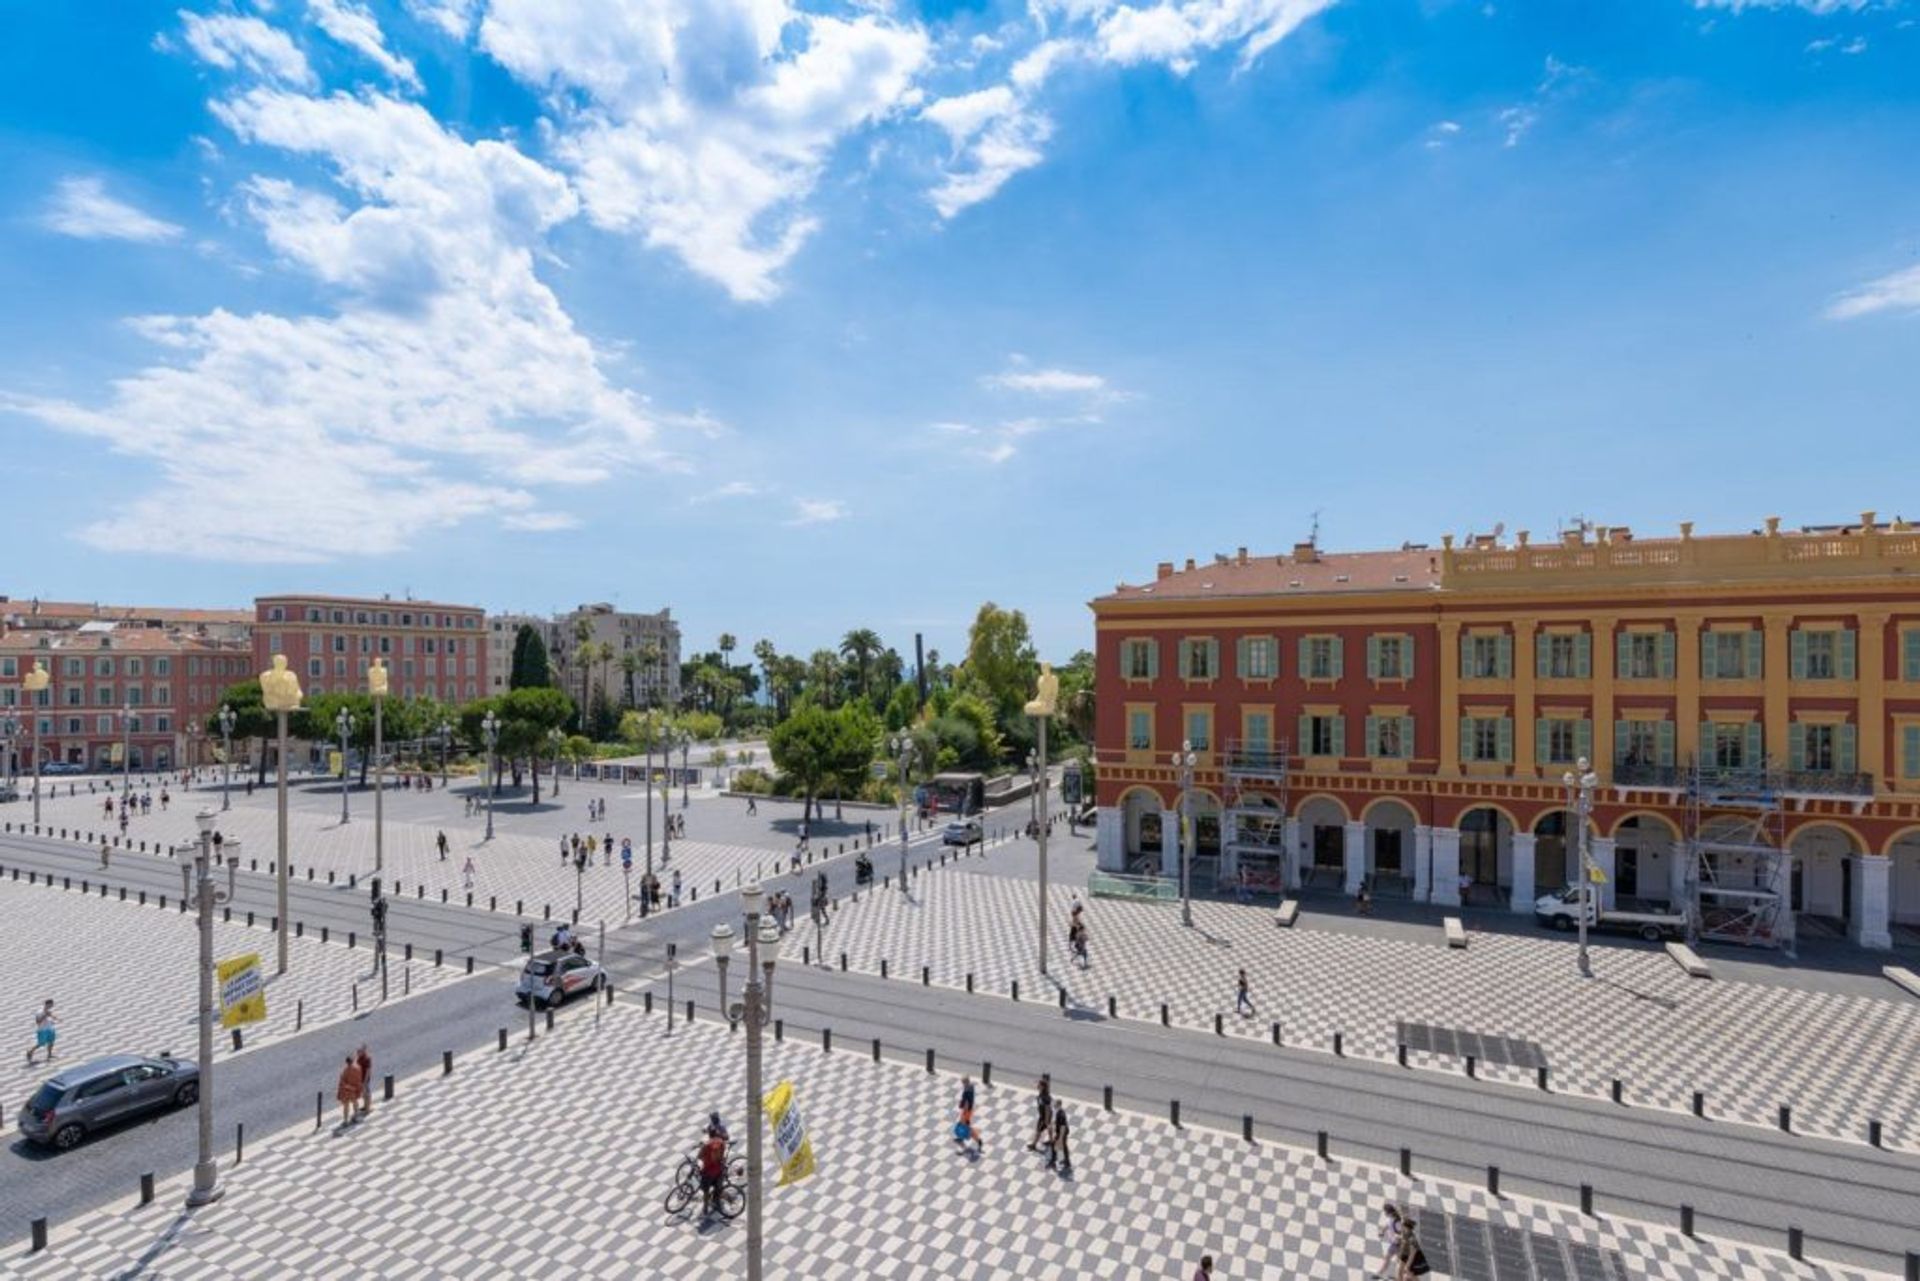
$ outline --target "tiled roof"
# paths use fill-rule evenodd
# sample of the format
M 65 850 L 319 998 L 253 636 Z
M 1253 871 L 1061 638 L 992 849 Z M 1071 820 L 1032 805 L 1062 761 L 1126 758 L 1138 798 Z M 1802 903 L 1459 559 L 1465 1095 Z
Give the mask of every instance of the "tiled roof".
M 186 624 L 251 624 L 255 618 L 251 610 L 204 609 L 107 604 L 94 602 L 70 602 L 24 599 L 0 600 L 0 616 L 30 618 L 87 620 L 176 622 Z
M 350 606 L 394 610 L 404 609 L 423 610 L 427 609 L 463 611 L 485 613 L 481 606 L 424 600 L 343 596 L 303 593 L 284 593 L 256 597 L 256 606 L 266 603 L 282 604 L 291 602 Z
M 1094 604 L 1174 598 L 1178 599 L 1372 592 L 1413 592 L 1434 590 L 1440 584 L 1440 552 L 1436 549 L 1412 549 L 1395 551 L 1313 554 L 1311 559 L 1289 556 L 1232 556 L 1175 568 L 1163 565 L 1163 573 L 1154 580 L 1139 584 L 1121 584 L 1114 592 L 1097 598 Z

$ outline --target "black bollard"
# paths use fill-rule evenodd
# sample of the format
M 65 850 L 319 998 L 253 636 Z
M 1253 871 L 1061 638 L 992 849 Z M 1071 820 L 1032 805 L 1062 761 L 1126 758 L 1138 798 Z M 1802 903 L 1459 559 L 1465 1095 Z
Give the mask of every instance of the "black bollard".
M 31 1237 L 30 1252 L 38 1252 L 47 1248 L 47 1220 L 44 1216 L 32 1220 L 30 1225 Z
M 1498 1199 L 1500 1195 L 1500 1171 L 1498 1165 L 1488 1165 L 1486 1176 L 1486 1187 L 1488 1194 Z
M 244 1156 L 244 1124 L 239 1122 L 236 1126 L 236 1136 L 234 1160 L 235 1165 L 242 1163 Z
M 935 1073 L 935 1051 L 930 1048 L 925 1051 L 926 1063 L 926 1070 L 929 1075 Z
M 503 1027 L 498 1030 L 498 1051 L 503 1052 L 507 1049 L 508 1033 L 507 1029 Z
M 1549 1067 L 1543 1063 L 1537 1067 L 1537 1083 L 1539 1090 L 1548 1091 L 1550 1087 Z
M 1781 1105 L 1778 1110 L 1778 1128 L 1783 1132 L 1791 1133 L 1791 1108 L 1787 1105 Z
M 1244 1141 L 1249 1143 L 1253 1142 L 1253 1118 L 1251 1114 L 1243 1114 L 1243 1124 L 1242 1129 Z
M 879 1038 L 876 1037 L 872 1039 L 872 1058 L 875 1063 L 880 1062 L 881 1056 L 881 1043 Z
M 1703 1091 L 1695 1090 L 1692 1094 L 1692 1111 L 1695 1116 L 1702 1118 L 1706 1117 L 1705 1106 L 1705 1095 Z
M 1011 997 L 1013 1001 L 1017 1003 L 1020 999 L 1019 994 L 1019 984 L 1017 979 L 1011 980 Z
M 1624 1082 L 1619 1078 L 1613 1078 L 1611 1082 L 1611 1096 L 1614 1103 L 1619 1104 L 1624 1104 Z
M 1103 1086 L 1103 1109 L 1108 1112 L 1113 1112 L 1113 1087 L 1109 1084 Z
M 1804 1261 L 1804 1237 L 1803 1230 L 1798 1227 L 1788 1227 L 1788 1253 L 1790 1258 L 1796 1261 Z
M 140 1181 L 140 1205 L 151 1204 L 154 1198 L 154 1187 L 155 1177 L 153 1173 L 149 1172 L 141 1174 Z
M 1692 1205 L 1683 1203 L 1680 1207 L 1680 1231 L 1684 1236 L 1691 1237 L 1695 1235 L 1694 1222 L 1694 1209 Z
M 450 1050 L 443 1050 L 443 1075 L 451 1075 L 453 1068 L 453 1052 Z
M 383 1099 L 387 1101 L 391 1101 L 394 1095 L 394 1077 L 391 1073 L 383 1076 Z
M 831 1053 L 831 1028 L 822 1028 L 822 1049 L 823 1053 Z
M 1181 1124 L 1180 1119 L 1180 1105 L 1178 1099 L 1170 1100 L 1170 1124 L 1176 1128 L 1179 1128 Z
M 1399 1164 L 1400 1172 L 1403 1176 L 1411 1177 L 1412 1173 L 1411 1164 L 1411 1152 L 1409 1148 L 1403 1147 L 1399 1149 Z
M 1593 1217 L 1593 1189 L 1590 1184 L 1582 1183 L 1579 1188 L 1580 1198 L 1580 1211 L 1583 1216 Z
M 1333 1053 L 1337 1056 L 1344 1056 L 1343 1041 L 1343 1032 L 1336 1030 L 1333 1037 Z
M 1214 1028 L 1217 1035 L 1224 1036 L 1224 1017 L 1222 1013 L 1216 1012 L 1214 1019 Z
M 1869 1124 L 1868 1134 L 1870 1146 L 1877 1148 L 1882 1147 L 1882 1122 L 1878 1120 L 1872 1120 Z
M 1321 1130 L 1316 1132 L 1316 1149 L 1318 1157 L 1323 1160 L 1328 1159 L 1329 1151 L 1328 1131 Z

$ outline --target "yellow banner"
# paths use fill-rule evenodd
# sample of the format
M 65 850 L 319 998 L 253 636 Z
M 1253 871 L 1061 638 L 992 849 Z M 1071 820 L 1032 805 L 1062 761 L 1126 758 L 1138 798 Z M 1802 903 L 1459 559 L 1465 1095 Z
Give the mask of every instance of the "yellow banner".
M 251 953 L 219 962 L 216 969 L 221 1009 L 221 1024 L 223 1028 L 263 1021 L 267 1014 L 265 987 L 258 953 Z
M 337 776 L 344 773 L 344 754 L 337 749 L 328 751 L 328 772 Z
M 112 764 L 117 765 L 121 763 L 124 758 L 124 745 L 119 743 L 110 744 L 109 759 Z
M 815 1158 L 791 1082 L 783 1081 L 764 1097 L 763 1105 L 770 1124 L 781 1169 L 778 1185 L 783 1186 L 809 1177 L 816 1172 Z
M 1608 879 L 1606 875 L 1598 865 L 1590 865 L 1588 871 L 1590 882 L 1597 884 L 1605 884 Z

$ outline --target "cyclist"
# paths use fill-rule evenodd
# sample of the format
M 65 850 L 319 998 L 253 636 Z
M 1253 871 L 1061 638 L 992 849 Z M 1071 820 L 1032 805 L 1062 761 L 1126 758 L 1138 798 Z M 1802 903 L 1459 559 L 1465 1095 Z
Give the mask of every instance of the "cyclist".
M 704 1140 L 699 1149 L 697 1160 L 703 1207 L 703 1217 L 710 1218 L 718 1209 L 721 1190 L 725 1179 L 729 1136 L 717 1113 L 710 1114 Z

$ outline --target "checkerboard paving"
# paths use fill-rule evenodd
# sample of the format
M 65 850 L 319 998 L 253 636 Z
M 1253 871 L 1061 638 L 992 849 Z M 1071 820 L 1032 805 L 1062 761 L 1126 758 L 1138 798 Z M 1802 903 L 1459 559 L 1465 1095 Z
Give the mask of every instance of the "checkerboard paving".
M 1087 903 L 1091 965 L 1085 971 L 1070 962 L 1065 931 L 1076 889 L 1058 886 L 1050 892 L 1051 969 L 1075 1002 L 1104 1012 L 1110 993 L 1123 1017 L 1158 1021 L 1163 1000 L 1175 1024 L 1211 1030 L 1216 1012 L 1232 1034 L 1266 1038 L 1278 1019 L 1287 1043 L 1327 1049 L 1339 1030 L 1347 1053 L 1393 1058 L 1397 1020 L 1421 1022 L 1541 1043 L 1557 1090 L 1607 1096 L 1618 1077 L 1631 1104 L 1688 1109 L 1693 1090 L 1705 1091 L 1708 1115 L 1771 1126 L 1781 1105 L 1791 1105 L 1795 1130 L 1865 1141 L 1870 1120 L 1881 1120 L 1888 1145 L 1920 1145 L 1920 1005 L 1889 988 L 1885 999 L 1791 990 L 1784 987 L 1688 978 L 1663 953 L 1595 944 L 1592 980 L 1579 977 L 1571 942 L 1474 932 L 1468 949 L 1448 949 L 1436 928 L 1432 944 L 1276 926 L 1270 909 L 1196 901 L 1193 930 L 1182 928 L 1179 904 L 1099 899 Z M 1055 999 L 1035 956 L 1036 885 L 961 864 L 916 877 L 913 897 L 876 889 L 836 910 L 824 947 L 835 962 L 844 950 L 850 967 L 873 973 L 885 959 L 893 976 L 917 982 L 924 964 L 937 982 L 960 986 L 971 972 L 980 991 L 1005 996 L 1016 979 L 1025 998 Z M 1248 970 L 1255 1017 L 1235 1014 L 1235 977 L 1241 966 Z M 1532 1085 L 1527 1068 L 1480 1065 L 1484 1078 Z M 1410 1063 L 1460 1074 L 1462 1060 L 1414 1051 Z
M 463 904 L 468 890 L 464 864 L 472 859 L 474 905 L 484 910 L 492 898 L 508 913 L 520 902 L 531 916 L 550 904 L 557 917 L 571 912 L 576 902 L 576 874 L 571 862 L 560 861 L 560 835 L 534 836 L 513 831 L 502 821 L 492 842 L 484 839 L 484 820 L 468 820 L 455 793 L 435 793 L 445 800 L 446 822 L 400 820 L 389 813 L 381 824 L 382 863 L 387 878 L 405 897 L 417 897 L 423 885 L 428 897 Z M 350 822 L 341 825 L 336 807 L 314 804 L 311 792 L 289 810 L 290 859 L 295 876 L 304 880 L 310 867 L 322 883 L 331 870 L 343 884 L 350 874 L 369 877 L 375 865 L 371 795 L 355 792 Z M 614 852 L 596 851 L 578 885 L 582 921 L 625 921 L 627 896 L 636 891 L 646 865 L 643 822 L 636 802 L 622 803 L 623 794 L 607 788 L 609 819 L 590 826 L 595 837 L 613 836 Z M 667 895 L 673 870 L 682 873 L 684 896 L 696 886 L 705 896 L 718 880 L 729 890 L 784 862 L 781 854 L 765 848 L 688 838 L 671 841 L 669 863 L 656 843 L 655 870 Z M 277 850 L 277 819 L 270 788 L 220 814 L 219 830 L 228 841 L 238 840 L 243 871 L 255 865 L 266 875 Z M 195 810 L 202 804 L 218 805 L 217 797 L 199 793 L 160 809 L 157 786 L 151 812 L 130 819 L 127 838 L 159 851 L 198 841 Z M 101 804 L 106 794 L 89 795 L 83 790 L 75 797 L 62 796 L 44 802 L 42 827 L 86 835 L 88 848 L 97 849 L 100 835 L 119 836 L 117 820 L 105 821 Z M 617 847 L 623 836 L 634 841 L 632 880 L 623 875 Z M 436 837 L 444 830 L 450 843 L 447 859 L 440 859 Z M 830 853 L 846 841 L 816 842 L 815 854 Z M 112 858 L 140 857 L 127 850 L 115 850 Z M 689 822 L 697 830 L 699 813 Z
M 34 1042 L 34 1019 L 44 998 L 53 997 L 58 1018 L 55 1065 L 113 1053 L 197 1052 L 198 917 L 169 908 L 82 895 L 77 879 L 72 891 L 8 879 L 0 882 L 0 966 L 13 977 L 7 1053 L 0 1055 L 0 1097 L 17 1102 L 52 1073 L 42 1052 L 27 1066 L 24 1053 Z M 275 937 L 269 930 L 215 920 L 216 959 L 259 952 L 267 985 L 268 1018 L 244 1029 L 248 1047 L 292 1035 L 298 1017 L 306 1031 L 351 1016 L 356 992 L 363 1006 L 379 1001 L 379 980 L 370 977 L 373 953 L 307 938 L 291 939 L 289 974 L 275 976 Z M 418 994 L 463 977 L 463 971 L 389 957 L 389 1001 L 409 990 Z M 222 1032 L 214 1042 L 221 1057 L 231 1052 L 231 1040 Z M 59 962 L 49 970 L 50 948 Z
M 665 1019 L 625 1005 L 575 1016 L 531 1047 L 462 1061 L 451 1078 L 413 1078 L 369 1121 L 344 1131 L 297 1127 L 250 1151 L 244 1166 L 223 1170 L 226 1197 L 182 1220 L 178 1179 L 150 1207 L 115 1206 L 56 1227 L 50 1251 L 7 1259 L 14 1275 L 46 1281 L 141 1273 L 171 1278 L 440 1277 L 474 1281 L 532 1276 L 722 1278 L 741 1274 L 745 1220 L 709 1227 L 666 1215 L 661 1203 L 678 1160 L 696 1144 L 706 1112 L 719 1107 L 738 1126 L 744 1067 L 740 1036 L 703 1023 L 665 1036 Z M 950 1138 L 955 1079 L 790 1042 L 767 1046 L 766 1084 L 793 1080 L 819 1165 L 813 1179 L 767 1191 L 766 1264 L 768 1276 L 840 1278 L 1184 1278 L 1211 1251 L 1222 1277 L 1344 1281 L 1376 1275 L 1384 1252 L 1375 1234 L 1382 1201 L 1518 1224 L 1621 1253 L 1633 1274 L 1679 1281 L 1862 1278 L 1865 1274 L 1793 1263 L 1780 1256 L 1616 1219 L 1583 1220 L 1571 1210 L 1427 1180 L 1407 1181 L 1390 1170 L 1127 1115 L 1069 1099 L 1075 1144 L 1073 1176 L 1059 1177 L 1017 1140 L 1031 1103 L 1024 1089 L 981 1086 L 977 1116 L 986 1148 L 974 1158 Z

